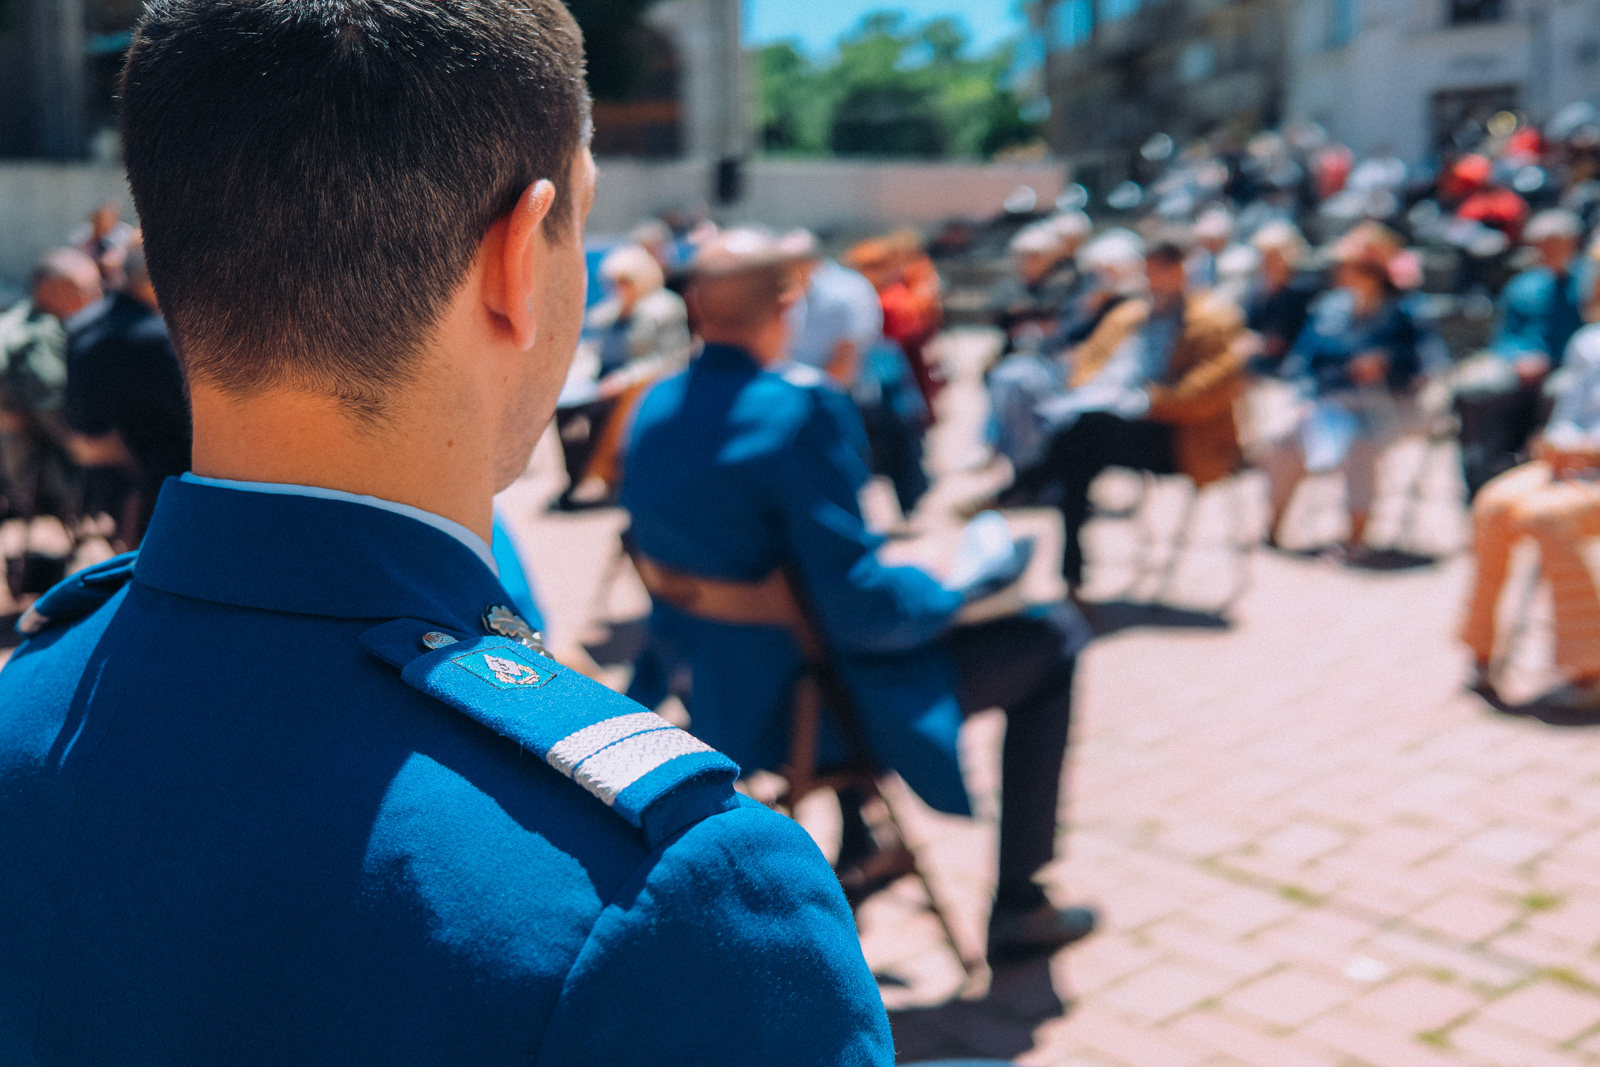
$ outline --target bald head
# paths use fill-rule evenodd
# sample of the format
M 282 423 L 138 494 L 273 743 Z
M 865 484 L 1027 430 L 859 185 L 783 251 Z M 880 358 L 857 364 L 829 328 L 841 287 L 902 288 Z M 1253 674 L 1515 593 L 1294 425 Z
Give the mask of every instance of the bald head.
M 784 314 L 800 295 L 793 258 L 780 241 L 761 230 L 737 229 L 725 231 L 704 247 L 696 257 L 689 298 L 705 342 L 740 346 L 765 362 L 777 361 L 785 354 Z
M 103 298 L 100 269 L 88 255 L 74 249 L 64 248 L 47 253 L 34 270 L 31 287 L 33 303 L 39 310 L 63 320 Z
M 125 275 L 124 292 L 154 310 L 159 310 L 159 304 L 149 270 L 143 243 L 142 236 L 134 239 L 128 247 L 124 269 Z

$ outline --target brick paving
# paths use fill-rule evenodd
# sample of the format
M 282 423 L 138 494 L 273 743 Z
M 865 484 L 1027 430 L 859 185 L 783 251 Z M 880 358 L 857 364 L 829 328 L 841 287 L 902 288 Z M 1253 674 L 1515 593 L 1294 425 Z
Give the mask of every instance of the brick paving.
M 1158 483 L 1138 519 L 1098 520 L 1093 529 L 1091 598 L 1113 601 L 1094 613 L 1103 636 L 1084 656 L 1070 788 L 1050 890 L 1060 901 L 1092 901 L 1104 911 L 1101 933 L 1049 961 L 967 979 L 910 880 L 871 899 L 859 912 L 864 947 L 891 1010 L 903 1061 L 978 1055 L 1062 1067 L 1569 1067 L 1600 1063 L 1600 731 L 1496 713 L 1461 689 L 1467 661 L 1451 635 L 1465 591 L 1464 531 L 1448 450 L 1398 447 L 1374 536 L 1400 538 L 1441 562 L 1382 574 L 1260 550 L 1240 558 L 1226 547 L 1239 517 L 1258 526 L 1264 497 L 1258 482 L 1205 494 L 1191 539 L 1158 608 L 1142 602 L 1159 583 L 1160 566 L 1141 565 L 1136 522 L 1147 522 L 1158 555 L 1183 513 L 1184 487 Z M 618 682 L 646 600 L 633 575 L 614 563 L 620 513 L 539 514 L 555 485 L 549 448 L 505 500 L 558 634 L 599 645 Z M 979 817 L 967 822 L 920 811 L 911 827 L 969 952 L 980 951 L 993 870 L 999 719 L 974 719 L 962 741 Z M 933 452 L 941 478 L 917 522 L 923 538 L 896 551 L 935 559 L 954 530 L 949 504 L 982 488 L 975 431 L 982 413 L 974 376 L 984 342 L 970 335 L 946 343 L 957 381 L 944 400 Z M 1507 692 L 1522 700 L 1549 686 L 1547 606 L 1537 598 L 1508 670 Z M 1338 536 L 1337 485 L 1309 484 L 1292 518 L 1291 544 Z M 1060 546 L 1048 513 L 1018 513 L 1016 525 L 1042 536 L 1046 558 Z M 1111 475 L 1100 491 L 1124 501 L 1139 494 L 1139 480 Z M 830 814 L 826 802 L 801 815 L 827 847 Z M 1221 614 L 1240 565 L 1248 566 L 1249 588 Z M 1029 578 L 1034 591 L 1051 591 L 1050 559 Z

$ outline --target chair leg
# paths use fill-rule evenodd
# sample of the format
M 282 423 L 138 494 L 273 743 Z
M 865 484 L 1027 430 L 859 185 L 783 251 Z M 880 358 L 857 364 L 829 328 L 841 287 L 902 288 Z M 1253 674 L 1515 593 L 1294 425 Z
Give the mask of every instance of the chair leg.
M 974 958 L 962 950 L 960 942 L 949 919 L 949 912 L 928 875 L 920 855 L 920 848 L 912 844 L 904 829 L 904 825 L 896 810 L 896 804 L 891 795 L 892 786 L 890 790 L 879 789 L 879 796 L 883 803 L 889 821 L 899 839 L 912 856 L 914 873 L 920 882 L 928 900 L 928 905 L 952 951 L 956 956 L 968 978 L 972 978 L 984 964 L 981 958 Z
M 1241 474 L 1235 474 L 1233 479 L 1235 484 L 1235 492 L 1232 553 L 1236 563 L 1236 578 L 1222 609 L 1225 612 L 1232 608 L 1249 589 L 1252 577 L 1252 562 L 1257 540 L 1248 524 L 1248 512 L 1251 501 L 1249 481 Z
M 796 681 L 790 743 L 790 761 L 783 771 L 788 787 L 781 803 L 792 817 L 798 803 L 816 788 L 816 757 L 819 735 L 822 700 L 819 681 L 811 670 L 806 670 Z
M 1149 513 L 1151 500 L 1157 486 L 1155 476 L 1147 472 L 1141 472 L 1141 488 L 1137 499 L 1125 515 L 1134 524 L 1135 548 L 1130 567 L 1130 579 L 1112 599 L 1133 601 L 1151 568 L 1150 563 L 1156 551 L 1156 538 L 1150 527 Z
M 1164 603 L 1169 595 L 1180 563 L 1193 538 L 1193 528 L 1199 509 L 1201 490 L 1190 481 L 1191 492 L 1185 507 L 1176 536 L 1162 569 L 1160 581 L 1152 603 Z

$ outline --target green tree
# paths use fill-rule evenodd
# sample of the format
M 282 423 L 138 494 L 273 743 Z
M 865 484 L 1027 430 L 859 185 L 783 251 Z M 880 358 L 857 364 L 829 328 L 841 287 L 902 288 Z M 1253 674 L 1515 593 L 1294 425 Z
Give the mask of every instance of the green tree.
M 833 107 L 831 94 L 808 58 L 788 41 L 765 46 L 757 55 L 757 76 L 759 92 L 759 122 L 763 146 L 769 151 L 810 154 L 827 152 L 827 133 Z
M 959 22 L 939 18 L 914 27 L 898 12 L 872 12 L 840 40 L 836 57 L 818 65 L 787 41 L 765 47 L 758 56 L 762 140 L 769 152 L 916 157 L 989 157 L 1008 147 L 1037 140 L 1039 127 L 1023 118 L 1018 99 L 1005 85 L 1014 57 L 1009 46 L 977 58 L 970 55 L 970 39 Z

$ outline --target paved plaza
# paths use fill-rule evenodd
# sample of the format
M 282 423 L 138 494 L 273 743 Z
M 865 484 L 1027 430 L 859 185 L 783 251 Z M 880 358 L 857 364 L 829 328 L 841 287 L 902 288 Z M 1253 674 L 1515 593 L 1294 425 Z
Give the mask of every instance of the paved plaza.
M 1186 487 L 1111 475 L 1099 488 L 1114 513 L 1091 528 L 1094 620 L 1101 637 L 1085 655 L 1060 858 L 1048 881 L 1058 901 L 1093 901 L 1105 916 L 1102 932 L 1047 964 L 966 975 L 911 879 L 871 899 L 859 912 L 863 943 L 893 1016 L 902 1060 L 978 1055 L 1070 1067 L 1520 1067 L 1600 1063 L 1600 729 L 1496 712 L 1461 689 L 1467 660 L 1451 636 L 1469 573 L 1449 449 L 1415 442 L 1397 448 L 1374 536 L 1440 561 L 1386 571 L 1351 571 L 1310 557 L 1234 550 L 1230 543 L 1259 520 L 1265 491 L 1249 480 L 1206 493 L 1169 581 L 1163 560 L 1185 512 Z M 615 557 L 621 513 L 543 514 L 541 505 L 558 486 L 548 448 L 505 501 L 557 631 L 589 643 L 621 682 L 647 605 L 636 579 Z M 994 713 L 969 724 L 963 749 L 980 816 L 968 822 L 919 810 L 911 825 L 967 955 L 980 955 L 993 870 L 996 773 L 1003 721 Z M 915 521 L 921 537 L 894 550 L 936 560 L 956 526 L 954 504 L 983 490 L 978 441 L 982 337 L 949 338 L 943 350 L 955 376 L 931 450 L 939 484 Z M 1522 701 L 1549 687 L 1547 605 L 1535 597 L 1505 677 L 1508 695 Z M 1309 484 L 1291 517 L 1291 544 L 1338 536 L 1338 485 Z M 1048 512 L 1012 516 L 1045 543 L 1029 587 L 1048 596 L 1059 529 Z M 801 816 L 826 847 L 836 812 L 824 798 Z M 1524 559 L 1510 598 L 1512 614 L 1524 607 L 1532 562 Z

